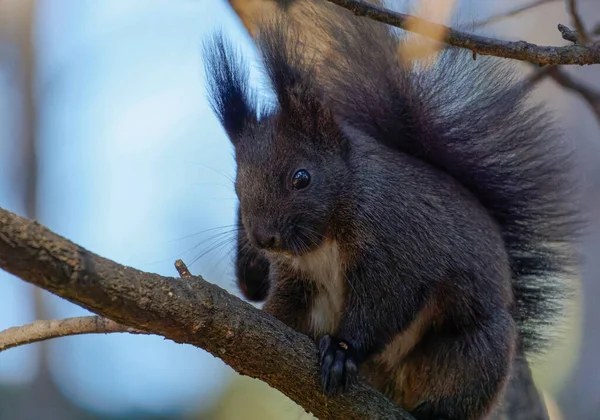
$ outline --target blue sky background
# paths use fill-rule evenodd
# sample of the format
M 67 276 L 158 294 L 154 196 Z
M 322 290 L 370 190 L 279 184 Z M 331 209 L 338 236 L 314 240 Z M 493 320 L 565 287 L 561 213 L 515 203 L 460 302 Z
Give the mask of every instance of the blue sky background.
M 204 96 L 201 41 L 219 27 L 241 42 L 247 42 L 232 13 L 220 1 L 72 0 L 48 0 L 40 2 L 38 40 L 39 49 L 38 90 L 40 109 L 40 221 L 62 235 L 103 256 L 134 267 L 166 275 L 176 275 L 172 262 L 179 256 L 189 263 L 221 239 L 209 237 L 226 229 L 199 234 L 202 230 L 232 224 L 235 202 L 230 180 L 234 173 L 231 149 Z M 196 404 L 212 399 L 223 387 L 229 370 L 217 359 L 193 347 L 174 344 L 157 337 L 114 335 L 67 338 L 51 342 L 52 371 L 61 388 L 71 397 L 98 410 L 121 410 L 139 406 L 150 410 Z M 0 271 L 0 329 L 33 321 L 30 286 Z M 29 380 L 35 370 L 33 345 L 4 352 L 0 358 L 0 381 L 17 382 Z M 234 291 L 226 247 L 210 253 L 190 266 L 192 271 Z M 87 311 L 48 294 L 53 317 L 81 316 Z M 9 178 L 0 179 L 0 205 L 20 213 Z M 19 98 L 11 94 L 11 74 L 2 73 L 0 88 L 8 93 L 0 108 L 8 118 Z

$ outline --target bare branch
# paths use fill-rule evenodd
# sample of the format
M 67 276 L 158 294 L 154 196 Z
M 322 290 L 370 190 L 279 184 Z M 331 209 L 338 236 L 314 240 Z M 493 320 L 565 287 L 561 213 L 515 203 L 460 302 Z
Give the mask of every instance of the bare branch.
M 580 39 L 579 35 L 576 31 L 571 29 L 564 25 L 560 24 L 558 24 L 558 29 L 561 34 L 562 38 L 568 41 L 575 43 L 579 43 L 579 39 Z
M 553 66 L 549 66 L 539 69 L 538 68 L 534 66 L 534 71 L 527 81 L 526 82 L 531 85 L 533 85 L 537 83 L 546 78 L 549 74 Z
M 562 86 L 577 93 L 589 104 L 599 123 L 600 123 L 600 93 L 592 88 L 578 81 L 562 69 L 553 66 L 548 75 L 556 82 Z
M 597 118 L 599 125 L 600 123 L 600 93 L 591 87 L 584 84 L 575 79 L 564 70 L 556 66 L 550 66 L 536 71 L 529 80 L 530 83 L 534 84 L 546 77 L 551 77 L 556 83 L 569 90 L 571 90 L 579 95 L 587 102 Z
M 410 416 L 362 380 L 345 395 L 329 398 L 322 393 L 318 370 L 318 354 L 315 344 L 307 337 L 293 330 L 271 316 L 199 277 L 187 279 L 164 277 L 126 267 L 96 255 L 50 231 L 36 222 L 25 219 L 0 208 L 0 267 L 24 280 L 47 290 L 97 314 L 132 328 L 163 336 L 176 342 L 190 344 L 204 349 L 225 362 L 240 373 L 266 382 L 321 419 L 396 419 L 413 420 Z
M 589 42 L 589 38 L 585 29 L 581 18 L 578 12 L 577 5 L 577 0 L 567 0 L 569 11 L 571 15 L 572 21 L 576 31 L 578 35 L 578 42 L 583 44 L 587 44 Z
M 59 320 L 41 320 L 22 326 L 9 328 L 0 332 L 0 352 L 18 346 L 37 342 L 54 338 L 85 334 L 116 333 L 126 333 L 145 334 L 143 331 L 137 330 L 98 316 L 88 316 L 84 317 L 78 317 Z
M 530 3 L 514 9 L 510 10 L 507 12 L 495 15 L 489 18 L 476 22 L 470 26 L 478 28 L 484 26 L 495 23 L 502 20 L 513 17 L 520 14 L 531 10 L 540 6 L 561 1 L 559 0 L 537 0 Z
M 356 15 L 365 17 L 406 30 L 411 30 L 429 38 L 438 39 L 440 31 L 444 31 L 445 37 L 441 40 L 446 44 L 467 49 L 481 55 L 487 55 L 515 59 L 529 62 L 543 66 L 547 65 L 570 64 L 586 65 L 600 63 L 600 42 L 587 45 L 551 46 L 541 46 L 523 41 L 504 41 L 455 30 L 451 28 L 409 15 L 397 12 L 359 0 L 326 0 L 352 12 Z

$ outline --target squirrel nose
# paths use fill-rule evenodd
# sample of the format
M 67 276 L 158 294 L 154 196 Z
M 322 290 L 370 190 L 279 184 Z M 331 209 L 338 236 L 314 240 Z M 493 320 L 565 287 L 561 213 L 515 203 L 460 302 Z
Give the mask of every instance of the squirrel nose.
M 255 229 L 253 232 L 253 237 L 255 242 L 257 246 L 263 249 L 275 249 L 279 247 L 280 241 L 279 235 L 270 231 L 262 229 Z

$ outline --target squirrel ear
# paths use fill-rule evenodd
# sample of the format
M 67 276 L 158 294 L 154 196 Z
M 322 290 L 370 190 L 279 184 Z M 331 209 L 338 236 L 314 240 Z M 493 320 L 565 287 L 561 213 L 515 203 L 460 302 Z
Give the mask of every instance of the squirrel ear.
M 203 48 L 208 91 L 211 107 L 220 120 L 234 147 L 239 142 L 244 131 L 250 126 L 256 125 L 258 120 L 256 100 L 249 87 L 249 76 L 246 64 L 229 43 L 223 37 L 222 33 L 217 33 L 204 43 Z
M 294 27 L 294 23 L 281 14 L 269 20 L 261 22 L 257 42 L 268 77 L 275 92 L 281 110 L 285 113 L 295 113 L 299 111 L 305 114 L 320 110 L 321 102 L 316 84 L 314 61 L 309 58 L 309 52 L 307 46 L 303 42 L 298 32 Z

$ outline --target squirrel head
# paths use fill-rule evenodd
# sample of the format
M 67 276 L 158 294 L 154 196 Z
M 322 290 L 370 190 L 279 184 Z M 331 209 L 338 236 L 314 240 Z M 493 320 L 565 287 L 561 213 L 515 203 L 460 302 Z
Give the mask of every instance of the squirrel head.
M 235 186 L 240 205 L 242 222 L 252 244 L 260 249 L 298 256 L 317 248 L 330 234 L 329 227 L 340 205 L 350 177 L 346 161 L 346 145 L 333 124 L 329 127 L 302 127 L 301 120 L 306 117 L 306 123 L 314 124 L 316 116 L 297 114 L 284 115 L 276 114 L 265 119 L 239 139 L 235 146 L 237 169 Z M 294 119 L 295 123 L 291 125 L 289 119 Z
M 211 103 L 234 147 L 237 169 L 235 188 L 240 204 L 241 219 L 249 240 L 255 247 L 271 252 L 299 256 L 317 248 L 331 236 L 330 226 L 342 204 L 344 194 L 350 189 L 351 173 L 347 163 L 348 145 L 330 109 L 326 106 L 315 84 L 313 71 L 292 52 L 280 27 L 272 31 L 261 31 L 260 45 L 264 64 L 277 100 L 276 106 L 261 115 L 248 87 L 248 74 L 244 65 L 222 38 L 216 37 L 206 51 Z

